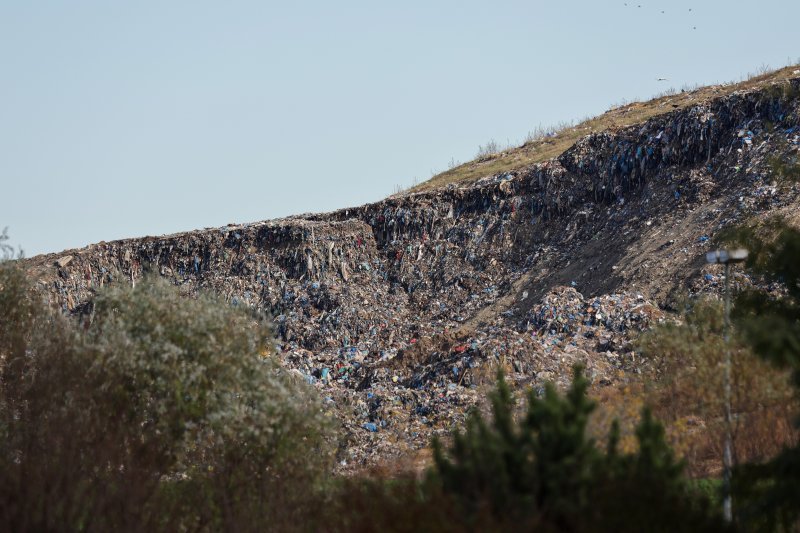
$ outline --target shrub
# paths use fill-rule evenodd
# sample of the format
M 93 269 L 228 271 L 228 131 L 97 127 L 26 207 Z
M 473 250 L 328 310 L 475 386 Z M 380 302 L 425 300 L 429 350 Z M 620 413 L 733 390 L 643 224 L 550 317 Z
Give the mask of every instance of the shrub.
M 484 145 L 479 145 L 478 150 L 476 156 L 477 159 L 481 159 L 488 158 L 500 152 L 500 146 L 493 138 Z
M 723 333 L 723 306 L 718 300 L 698 299 L 679 322 L 665 323 L 642 335 L 638 345 L 644 356 L 653 365 L 656 375 L 651 392 L 659 417 L 667 423 L 676 449 L 688 460 L 692 474 L 705 476 L 717 473 L 720 468 L 725 429 L 722 364 L 727 350 L 731 352 L 732 368 L 731 376 L 733 423 L 732 431 L 734 455 L 740 463 L 774 456 L 792 438 L 791 419 L 796 407 L 784 372 L 776 371 L 752 352 L 740 335 L 734 334 L 726 344 Z
M 293 523 L 301 511 L 303 496 L 330 466 L 330 426 L 312 392 L 282 370 L 270 357 L 270 333 L 262 318 L 205 295 L 193 299 L 180 296 L 174 288 L 158 280 L 106 290 L 97 297 L 91 322 L 81 331 L 61 316 L 49 313 L 33 293 L 23 273 L 6 263 L 0 265 L 0 463 L 0 521 L 12 530 L 73 529 L 97 530 L 250 529 Z

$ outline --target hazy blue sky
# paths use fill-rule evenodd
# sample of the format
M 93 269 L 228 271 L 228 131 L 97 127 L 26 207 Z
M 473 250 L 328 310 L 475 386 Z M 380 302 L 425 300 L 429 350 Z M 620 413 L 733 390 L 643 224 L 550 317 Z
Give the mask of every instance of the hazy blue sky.
M 0 1 L 0 223 L 28 256 L 117 238 L 152 235 L 329 210 L 374 201 L 446 167 L 451 159 L 468 161 L 487 140 L 519 143 L 532 128 L 603 112 L 619 101 L 646 98 L 671 86 L 735 80 L 763 65 L 782 66 L 800 58 L 798 0 L 630 1 L 442 1 L 363 2 L 173 1 Z

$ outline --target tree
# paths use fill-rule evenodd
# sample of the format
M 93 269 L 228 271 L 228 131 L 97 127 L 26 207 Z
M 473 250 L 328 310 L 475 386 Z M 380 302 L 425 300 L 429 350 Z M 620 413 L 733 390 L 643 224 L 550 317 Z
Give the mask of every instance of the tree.
M 497 524 L 513 529 L 521 527 L 563 531 L 604 530 L 625 531 L 723 528 L 722 524 L 701 495 L 693 493 L 682 473 L 683 465 L 677 461 L 665 440 L 663 427 L 645 410 L 637 430 L 638 450 L 631 454 L 620 454 L 617 448 L 619 431 L 616 425 L 612 430 L 604 453 L 588 435 L 585 427 L 595 404 L 587 398 L 588 381 L 577 366 L 571 388 L 562 396 L 549 384 L 542 399 L 529 392 L 526 415 L 515 423 L 513 396 L 500 373 L 497 390 L 492 394 L 492 422 L 487 424 L 479 414 L 472 415 L 464 432 L 455 431 L 450 449 L 445 452 L 440 442 L 434 442 L 435 466 L 431 474 L 431 483 L 452 496 L 463 515 L 476 521 L 485 510 L 491 513 Z
M 747 266 L 753 274 L 763 282 L 775 288 L 771 293 L 755 289 L 746 291 L 737 298 L 734 313 L 735 324 L 754 352 L 777 367 L 791 372 L 795 391 L 800 391 L 800 231 L 792 227 L 782 218 L 774 217 L 761 227 L 750 225 L 739 228 L 727 237 L 730 242 L 747 246 L 751 251 Z M 734 474 L 735 496 L 740 503 L 739 518 L 752 529 L 775 530 L 789 530 L 797 527 L 800 522 L 800 446 L 796 443 L 787 447 L 773 459 L 764 463 L 743 465 Z

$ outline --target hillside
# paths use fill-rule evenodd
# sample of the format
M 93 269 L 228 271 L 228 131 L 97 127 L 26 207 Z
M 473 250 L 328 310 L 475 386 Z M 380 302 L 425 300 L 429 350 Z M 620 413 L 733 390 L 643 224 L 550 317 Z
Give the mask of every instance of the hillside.
M 339 459 L 343 470 L 374 465 L 425 447 L 432 434 L 446 434 L 478 402 L 497 365 L 505 366 L 513 383 L 538 388 L 548 379 L 564 384 L 574 362 L 584 362 L 596 387 L 612 387 L 642 369 L 629 344 L 633 334 L 659 320 L 685 296 L 719 290 L 720 270 L 704 265 L 703 255 L 722 229 L 738 221 L 781 213 L 795 219 L 800 215 L 800 193 L 796 185 L 774 182 L 771 157 L 796 157 L 800 148 L 800 72 L 783 71 L 739 86 L 713 87 L 616 109 L 593 122 L 439 176 L 415 190 L 376 203 L 339 211 L 162 236 L 121 240 L 29 259 L 26 263 L 52 304 L 71 314 L 90 313 L 93 292 L 108 283 L 134 283 L 149 271 L 168 278 L 188 293 L 203 289 L 215 290 L 234 304 L 259 307 L 273 314 L 282 363 L 318 389 L 345 430 Z M 744 275 L 737 275 L 737 283 L 749 283 Z
M 663 95 L 644 102 L 634 102 L 616 106 L 599 116 L 588 118 L 574 125 L 562 126 L 540 131 L 520 146 L 486 154 L 441 173 L 414 187 L 415 192 L 454 183 L 466 183 L 490 175 L 519 170 L 529 165 L 546 161 L 559 156 L 583 137 L 589 134 L 639 124 L 651 118 L 668 113 L 676 109 L 685 109 L 693 106 L 707 104 L 710 100 L 726 96 L 738 91 L 747 91 L 785 81 L 797 76 L 799 65 L 751 76 L 741 82 L 706 86 L 678 92 L 673 89 L 665 91 Z

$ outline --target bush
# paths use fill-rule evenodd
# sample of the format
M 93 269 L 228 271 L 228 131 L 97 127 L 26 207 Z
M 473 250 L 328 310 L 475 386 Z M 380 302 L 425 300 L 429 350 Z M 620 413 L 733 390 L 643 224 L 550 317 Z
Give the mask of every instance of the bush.
M 284 372 L 271 358 L 270 332 L 261 318 L 206 295 L 191 300 L 163 282 L 151 279 L 132 288 L 118 287 L 102 292 L 96 299 L 92 319 L 82 330 L 61 316 L 48 312 L 36 297 L 24 275 L 10 263 L 0 264 L 0 523 L 15 531 L 52 529 L 129 530 L 263 529 L 264 524 L 291 526 L 303 511 L 303 497 L 330 467 L 330 426 L 311 390 Z
M 731 354 L 732 368 L 731 374 L 732 410 L 736 414 L 732 427 L 734 456 L 741 462 L 766 459 L 779 452 L 792 438 L 792 418 L 797 409 L 785 372 L 777 371 L 753 353 L 741 335 L 734 332 L 729 342 L 725 341 L 723 331 L 724 314 L 721 301 L 702 298 L 695 301 L 680 322 L 665 323 L 642 335 L 638 342 L 642 354 L 653 366 L 656 376 L 651 392 L 659 417 L 667 423 L 677 451 L 688 460 L 692 474 L 701 476 L 716 475 L 720 468 L 725 431 L 725 408 L 723 392 L 723 366 L 727 349 Z

